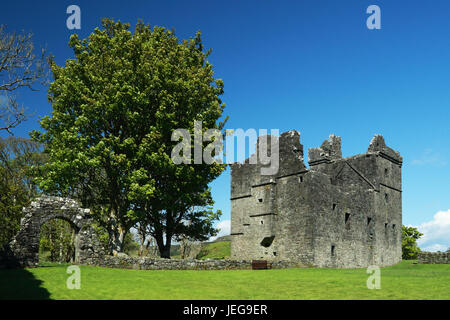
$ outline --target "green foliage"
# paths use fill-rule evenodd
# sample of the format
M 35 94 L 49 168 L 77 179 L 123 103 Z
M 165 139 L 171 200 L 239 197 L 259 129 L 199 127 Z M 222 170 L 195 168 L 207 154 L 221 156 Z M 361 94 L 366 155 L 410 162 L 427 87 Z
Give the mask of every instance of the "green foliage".
M 230 241 L 220 241 L 218 242 L 214 242 L 205 244 L 196 258 L 201 260 L 208 259 L 222 259 L 229 258 L 231 255 L 231 245 Z
M 136 253 L 139 249 L 139 245 L 133 238 L 133 234 L 130 232 L 129 232 L 125 235 L 123 243 L 123 252 L 129 255 L 132 255 Z
M 216 123 L 222 115 L 224 105 L 218 97 L 223 93 L 223 80 L 214 80 L 212 66 L 207 60 L 208 52 L 204 53 L 199 33 L 192 39 L 179 42 L 173 31 L 155 25 L 153 29 L 139 21 L 132 34 L 129 30 L 129 24 L 103 19 L 103 30 L 97 29 L 86 39 L 80 40 L 76 34 L 71 36 L 69 43 L 75 54 L 75 60 L 67 60 L 65 66 L 58 66 L 50 60 L 54 80 L 49 89 L 49 96 L 53 109 L 52 116 L 43 118 L 40 123 L 45 132 L 32 132 L 35 140 L 46 144 L 49 158 L 38 181 L 41 188 L 51 193 L 76 197 L 86 206 L 92 208 L 98 223 L 108 231 L 110 251 L 121 251 L 123 238 L 131 226 L 141 221 L 151 226 L 151 232 L 158 241 L 158 246 L 170 249 L 170 238 L 183 234 L 203 240 L 216 232 L 211 222 L 217 219 L 221 212 L 211 212 L 213 202 L 207 185 L 225 169 L 225 165 L 175 165 L 171 159 L 171 151 L 177 143 L 171 140 L 172 131 L 181 127 L 192 131 L 194 120 L 202 120 L 204 131 L 212 128 L 223 129 L 224 122 Z M 163 234 L 169 238 L 163 245 Z M 183 224 L 187 220 L 192 222 L 187 225 Z
M 47 257 L 46 253 L 49 252 L 48 261 L 55 262 L 70 262 L 74 261 L 75 249 L 74 245 L 75 233 L 73 229 L 69 223 L 60 219 L 55 219 L 44 224 L 41 228 L 40 248 L 39 248 L 41 260 L 46 260 L 41 257 Z
M 402 228 L 402 259 L 406 260 L 410 260 L 417 259 L 418 253 L 420 252 L 420 248 L 417 245 L 417 241 L 423 234 L 418 231 L 417 228 L 412 227 L 408 227 L 403 225 Z
M 92 225 L 92 226 L 95 231 L 97 237 L 103 247 L 104 248 L 108 248 L 109 244 L 109 235 L 106 229 L 98 223 L 94 222 Z
M 11 241 L 14 235 L 18 232 L 20 224 L 20 220 L 23 216 L 22 212 L 22 208 L 28 205 L 31 198 L 39 192 L 36 186 L 33 182 L 33 167 L 41 165 L 45 160 L 45 156 L 40 151 L 40 145 L 28 139 L 22 138 L 10 137 L 6 139 L 0 138 L 0 237 L 0 249 L 6 244 Z
M 0 225 L 0 250 L 5 245 L 12 240 L 13 236 L 19 231 L 20 220 L 22 217 L 22 206 L 28 204 L 28 198 L 22 185 L 14 183 L 14 181 L 10 179 L 10 175 L 7 170 L 7 169 L 0 167 Z

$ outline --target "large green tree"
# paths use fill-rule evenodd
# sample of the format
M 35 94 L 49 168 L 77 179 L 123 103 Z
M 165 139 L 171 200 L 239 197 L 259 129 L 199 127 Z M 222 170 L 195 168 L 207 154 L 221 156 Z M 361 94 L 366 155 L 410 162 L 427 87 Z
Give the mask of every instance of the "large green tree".
M 215 233 L 212 223 L 219 215 L 210 209 L 213 202 L 207 185 L 225 169 L 224 164 L 174 164 L 171 158 L 171 151 L 177 143 L 171 140 L 172 132 L 179 128 L 193 130 L 195 120 L 202 121 L 204 133 L 207 129 L 223 129 L 224 122 L 219 122 L 224 106 L 219 97 L 223 92 L 223 81 L 214 79 L 212 66 L 207 60 L 208 52 L 204 52 L 199 32 L 193 39 L 179 41 L 174 32 L 162 27 L 150 27 L 141 22 L 136 25 L 133 33 L 129 31 L 129 25 L 104 19 L 102 23 L 103 29 L 98 28 L 86 39 L 80 40 L 76 34 L 72 36 L 69 43 L 75 54 L 75 59 L 67 61 L 63 67 L 50 62 L 54 80 L 49 89 L 49 98 L 53 107 L 52 116 L 42 119 L 41 125 L 45 132 L 35 132 L 31 135 L 38 141 L 46 144 L 49 158 L 39 182 L 41 187 L 48 192 L 73 195 L 92 208 L 98 220 L 109 232 L 111 253 L 121 251 L 124 237 L 131 226 L 140 221 L 150 225 L 160 248 L 161 256 L 169 257 L 171 238 L 183 233 L 202 238 Z
M 417 259 L 418 253 L 420 252 L 420 248 L 417 245 L 417 240 L 421 238 L 423 234 L 419 232 L 417 228 L 412 227 L 408 227 L 403 225 L 402 228 L 402 259 L 407 260 Z

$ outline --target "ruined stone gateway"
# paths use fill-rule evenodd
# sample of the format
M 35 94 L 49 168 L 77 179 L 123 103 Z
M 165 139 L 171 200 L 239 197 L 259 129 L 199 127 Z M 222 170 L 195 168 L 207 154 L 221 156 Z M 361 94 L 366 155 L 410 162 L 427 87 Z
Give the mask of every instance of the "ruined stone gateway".
M 74 200 L 67 198 L 45 196 L 41 196 L 33 201 L 29 207 L 23 209 L 24 215 L 24 219 L 22 217 L 20 230 L 10 244 L 7 252 L 0 256 L 0 266 L 3 264 L 8 267 L 37 267 L 39 263 L 39 253 L 40 233 L 42 225 L 53 219 L 61 219 L 69 222 L 75 232 L 75 252 L 74 263 L 87 264 L 95 264 L 104 256 L 105 252 L 92 226 L 93 220 L 89 209 L 84 209 Z
M 284 133 L 279 137 L 269 136 L 265 139 L 258 138 L 255 155 L 260 148 L 270 146 L 270 140 L 275 138 L 279 148 L 279 169 L 276 175 L 260 175 L 262 164 L 250 164 L 249 158 L 242 164 L 236 163 L 231 165 L 231 254 L 234 259 L 288 260 L 311 266 L 349 268 L 366 267 L 370 265 L 385 266 L 396 264 L 401 261 L 402 207 L 401 174 L 402 158 L 399 153 L 386 146 L 384 138 L 378 134 L 373 138 L 366 153 L 342 159 L 340 137 L 332 135 L 318 148 L 309 149 L 308 154 L 309 170 L 305 165 L 303 159 L 303 147 L 300 143 L 300 134 L 294 130 Z

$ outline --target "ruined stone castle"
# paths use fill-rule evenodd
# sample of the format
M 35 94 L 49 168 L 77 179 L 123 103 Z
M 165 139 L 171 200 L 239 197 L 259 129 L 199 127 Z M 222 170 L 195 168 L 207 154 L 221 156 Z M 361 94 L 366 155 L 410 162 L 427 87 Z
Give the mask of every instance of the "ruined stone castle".
M 402 159 L 398 152 L 386 146 L 384 138 L 378 134 L 373 138 L 366 153 L 346 158 L 342 158 L 340 137 L 332 135 L 318 148 L 308 149 L 309 170 L 305 165 L 303 159 L 303 147 L 300 143 L 300 134 L 296 131 L 288 131 L 279 137 L 269 136 L 264 139 L 259 138 L 256 147 L 255 157 L 261 147 L 271 150 L 269 140 L 276 139 L 279 155 L 279 169 L 275 175 L 261 175 L 262 164 L 253 164 L 248 158 L 243 164 L 237 163 L 231 165 L 231 254 L 234 259 L 290 260 L 306 265 L 321 267 L 358 268 L 371 265 L 384 266 L 392 265 L 401 261 L 402 207 L 401 173 Z

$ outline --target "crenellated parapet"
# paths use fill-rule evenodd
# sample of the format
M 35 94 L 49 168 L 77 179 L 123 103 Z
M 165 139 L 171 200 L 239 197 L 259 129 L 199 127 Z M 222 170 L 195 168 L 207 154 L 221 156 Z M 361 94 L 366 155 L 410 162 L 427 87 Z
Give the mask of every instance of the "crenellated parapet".
M 312 166 L 323 163 L 328 163 L 334 160 L 342 159 L 341 144 L 341 137 L 331 134 L 328 140 L 325 140 L 319 148 L 312 148 L 308 150 L 308 162 L 310 166 Z

